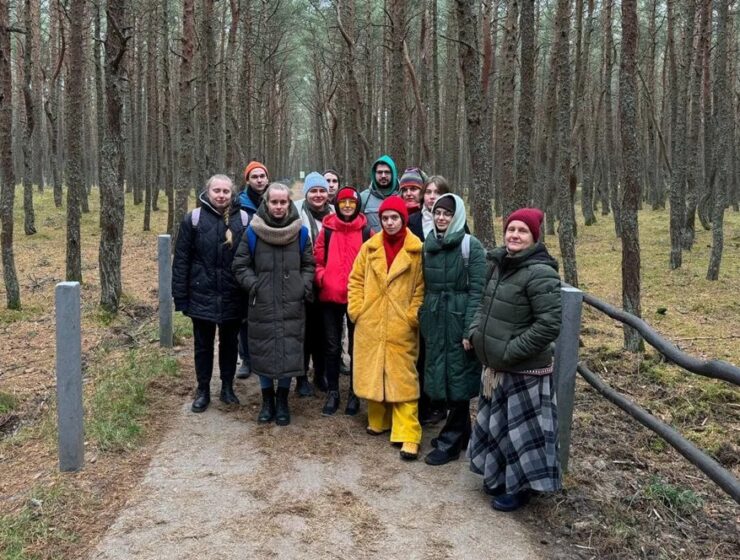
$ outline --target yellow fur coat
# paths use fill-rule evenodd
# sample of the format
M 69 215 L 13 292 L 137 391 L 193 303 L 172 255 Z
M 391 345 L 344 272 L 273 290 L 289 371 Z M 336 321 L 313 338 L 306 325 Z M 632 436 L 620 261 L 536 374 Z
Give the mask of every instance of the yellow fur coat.
M 358 397 L 375 401 L 396 402 L 413 401 L 419 399 L 419 384 L 415 365 L 418 354 L 418 310 L 423 300 L 424 290 L 422 262 L 422 242 L 409 231 L 405 237 L 404 244 L 388 271 L 382 231 L 364 243 L 354 263 L 349 280 L 348 305 L 348 317 L 355 323 L 353 367 L 354 371 L 353 388 Z

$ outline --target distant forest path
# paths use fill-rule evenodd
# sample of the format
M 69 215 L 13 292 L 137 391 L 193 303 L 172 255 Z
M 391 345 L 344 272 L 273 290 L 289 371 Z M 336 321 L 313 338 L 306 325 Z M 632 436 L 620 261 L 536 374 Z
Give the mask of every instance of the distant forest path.
M 394 558 L 436 560 L 458 558 L 503 558 L 507 560 L 550 558 L 559 556 L 516 516 L 494 512 L 482 490 L 482 479 L 470 472 L 464 459 L 439 467 L 429 467 L 421 461 L 404 463 L 386 438 L 365 435 L 365 409 L 354 419 L 339 412 L 333 417 L 321 417 L 322 397 L 299 399 L 291 392 L 292 423 L 289 427 L 259 426 L 255 419 L 261 399 L 255 376 L 237 383 L 237 393 L 243 404 L 231 410 L 215 399 L 205 414 L 191 414 L 189 400 L 180 408 L 170 430 L 157 449 L 145 475 L 126 506 L 90 556 L 90 560 L 230 558 L 350 559 L 367 558 Z M 429 441 L 439 429 L 425 430 L 423 452 L 430 450 Z M 215 373 L 211 393 L 218 396 L 219 381 Z M 347 378 L 343 376 L 342 396 L 346 395 Z

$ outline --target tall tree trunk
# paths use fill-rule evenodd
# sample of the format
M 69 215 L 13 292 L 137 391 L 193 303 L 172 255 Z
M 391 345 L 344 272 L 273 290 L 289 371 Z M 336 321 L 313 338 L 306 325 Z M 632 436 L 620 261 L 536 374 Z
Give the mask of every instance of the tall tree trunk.
M 481 67 L 477 46 L 478 18 L 476 12 L 476 2 L 472 0 L 455 0 L 459 44 L 458 48 L 459 62 L 462 69 L 464 86 L 465 108 L 470 148 L 470 158 L 472 173 L 472 184 L 469 198 L 474 222 L 476 235 L 486 247 L 495 247 L 495 236 L 493 226 L 492 197 L 490 182 L 491 165 L 489 152 L 486 148 L 491 144 L 484 124 L 492 99 L 482 96 Z
M 106 113 L 104 96 L 103 73 L 104 71 L 100 41 L 102 41 L 102 19 L 104 16 L 104 8 L 100 2 L 94 6 L 94 39 L 92 44 L 93 48 L 93 57 L 95 77 L 96 135 L 98 149 L 102 152 L 102 146 L 104 142 L 106 123 Z M 102 181 L 103 165 L 101 154 L 98 154 L 97 161 L 97 185 Z
M 575 215 L 571 193 L 571 118 L 570 114 L 571 94 L 571 82 L 569 45 L 571 0 L 558 0 L 556 14 L 556 35 L 554 55 L 557 61 L 557 124 L 558 164 L 557 203 L 559 219 L 558 237 L 564 268 L 564 280 L 573 286 L 578 286 L 575 246 Z
M 437 169 L 441 158 L 440 151 L 440 133 L 441 129 L 440 108 L 441 97 L 440 92 L 439 63 L 438 32 L 438 0 L 431 0 L 431 90 L 430 94 L 431 118 L 431 134 L 432 150 L 434 157 L 432 164 L 432 169 Z
M 582 174 L 582 198 L 581 203 L 585 224 L 588 226 L 596 223 L 593 195 L 594 191 L 594 164 L 595 154 L 589 147 L 589 133 L 590 129 L 597 126 L 596 114 L 589 113 L 589 106 L 595 107 L 595 104 L 588 102 L 586 91 L 587 78 L 590 74 L 590 64 L 591 42 L 594 25 L 594 2 L 589 0 L 587 10 L 586 27 L 581 65 L 580 69 L 581 83 L 578 87 L 580 91 L 576 92 L 576 99 L 578 103 L 583 105 L 581 125 L 578 131 L 578 148 L 580 152 L 580 158 Z
M 172 138 L 173 121 L 171 111 L 171 85 L 169 59 L 169 0 L 163 0 L 161 17 L 159 23 L 161 27 L 162 43 L 162 65 L 163 109 L 162 113 L 163 129 L 163 177 L 165 184 L 167 199 L 167 230 L 174 238 L 175 204 L 174 152 Z
M 525 194 L 527 204 L 530 199 L 530 191 L 532 166 L 530 161 L 532 140 L 534 132 L 533 125 L 535 110 L 536 84 L 535 73 L 535 53 L 534 0 L 521 0 L 520 23 L 521 49 L 520 92 L 518 112 L 518 127 L 516 151 L 516 167 L 515 192 Z
M 672 129 L 672 163 L 673 173 L 671 178 L 670 199 L 670 238 L 671 244 L 669 265 L 671 269 L 681 268 L 682 262 L 682 231 L 685 220 L 686 168 L 686 125 L 687 121 L 686 112 L 687 71 L 682 73 L 678 67 L 675 52 L 675 41 L 669 37 L 669 43 L 672 47 L 671 68 L 671 94 L 672 112 L 675 116 L 675 125 Z M 669 22 L 676 17 L 675 10 L 675 0 L 668 0 L 669 11 L 668 12 Z M 684 23 L 687 34 L 692 29 L 690 36 L 693 35 L 693 17 Z M 694 0 L 684 0 L 693 6 Z M 685 64 L 689 65 L 690 58 Z
M 408 120 L 405 108 L 406 80 L 406 75 L 404 71 L 404 43 L 407 30 L 407 12 L 408 8 L 406 0 L 389 0 L 390 30 L 391 49 L 390 56 L 390 71 L 389 76 L 393 76 L 388 92 L 389 100 L 389 135 L 388 150 L 391 156 L 399 166 L 404 165 L 407 161 Z
M 638 105 L 637 82 L 637 41 L 638 25 L 636 0 L 622 0 L 622 38 L 619 89 L 620 113 L 620 126 L 623 158 L 622 173 L 621 227 L 622 255 L 622 291 L 623 307 L 626 312 L 641 317 L 640 291 L 641 281 L 641 261 L 639 240 L 638 209 L 640 198 L 640 150 L 637 133 L 637 109 Z M 643 349 L 642 339 L 637 331 L 625 324 L 624 329 L 625 348 L 629 351 L 636 352 Z
M 697 209 L 697 214 L 703 227 L 706 231 L 711 229 L 712 193 L 712 182 L 714 175 L 713 146 L 715 129 L 712 112 L 712 98 L 711 89 L 712 85 L 710 64 L 711 57 L 712 11 L 711 6 L 706 7 L 707 17 L 702 30 L 702 44 L 703 50 L 702 54 L 703 66 L 702 84 L 704 137 L 703 163 L 704 167 L 704 187 L 699 198 Z
M 500 158 L 498 164 L 500 172 L 500 188 L 503 216 L 507 216 L 516 209 L 526 207 L 528 202 L 528 189 L 526 183 L 520 191 L 514 181 L 515 150 L 514 103 L 516 92 L 516 61 L 518 6 L 518 0 L 507 0 L 507 13 L 504 27 L 503 52 L 503 63 L 500 76 L 500 96 L 497 104 L 498 116 L 498 122 L 496 130 L 496 140 L 499 145 L 498 151 Z M 534 92 L 525 92 L 522 87 L 522 97 L 528 95 L 533 96 Z
M 159 47 L 159 31 L 158 27 L 159 15 L 159 5 L 154 3 L 148 24 L 147 57 L 147 103 L 148 127 L 146 139 L 147 145 L 147 180 L 150 185 L 151 208 L 154 212 L 159 211 L 159 195 L 161 187 L 161 179 L 159 157 L 161 152 L 160 129 L 159 87 L 160 81 L 157 54 Z
M 100 306 L 113 313 L 118 310 L 121 292 L 121 259 L 124 235 L 124 163 L 122 159 L 125 153 L 121 119 L 123 114 L 123 90 L 125 86 L 125 64 L 126 44 L 130 37 L 124 36 L 126 11 L 126 0 L 108 0 L 106 13 L 105 68 L 106 119 L 101 153 L 102 171 L 100 182 L 100 221 L 99 266 L 101 291 Z
M 83 138 L 84 92 L 84 73 L 79 70 L 84 68 L 83 36 L 86 17 L 85 0 L 70 0 L 69 9 L 70 18 L 69 57 L 69 70 L 66 82 L 66 117 L 67 133 L 66 137 L 67 155 L 65 159 L 67 186 L 66 280 L 82 282 L 81 261 L 81 238 L 80 227 L 81 203 L 86 187 L 86 178 L 84 166 Z
M 718 280 L 724 243 L 723 228 L 727 186 L 729 178 L 728 167 L 731 143 L 731 130 L 732 122 L 731 99 L 732 93 L 728 79 L 727 64 L 729 56 L 728 47 L 728 0 L 716 0 L 717 12 L 717 37 L 714 70 L 714 114 L 715 130 L 714 157 L 715 158 L 713 188 L 712 229 L 712 246 L 707 273 L 707 280 Z
M 39 50 L 34 46 L 38 41 L 38 26 L 34 24 L 32 16 L 34 11 L 32 5 L 35 0 L 24 0 L 24 24 L 26 29 L 24 51 L 24 65 L 23 74 L 24 78 L 23 93 L 25 113 L 25 126 L 23 138 L 23 197 L 24 219 L 24 231 L 26 235 L 32 235 L 36 233 L 33 197 L 33 157 L 34 131 L 36 124 L 36 114 L 37 108 L 33 102 L 39 97 L 32 89 L 32 76 L 35 71 L 34 66 L 39 63 L 39 59 L 33 60 L 33 52 Z
M 618 163 L 617 148 L 615 144 L 615 133 L 614 128 L 612 86 L 613 52 L 612 19 L 613 0 L 605 0 L 604 9 L 604 92 L 604 131 L 605 143 L 606 189 L 609 194 L 609 200 L 614 220 L 615 232 L 617 237 L 621 236 L 621 224 L 619 204 Z
M 59 75 L 62 69 L 65 46 L 61 10 L 58 0 L 53 0 L 52 5 L 53 9 L 50 8 L 51 28 L 51 76 L 49 84 L 50 93 L 44 104 L 45 111 L 49 125 L 49 140 L 54 204 L 56 208 L 60 208 L 63 203 L 62 173 L 60 169 L 59 145 L 59 128 L 58 123 L 60 114 L 59 101 L 60 92 Z
M 192 119 L 192 93 L 191 82 L 194 47 L 194 0 L 183 0 L 183 30 L 181 40 L 181 57 L 179 83 L 179 124 L 178 128 L 179 144 L 177 186 L 175 196 L 175 206 L 173 230 L 174 236 L 173 241 L 177 236 L 180 222 L 188 210 L 188 197 L 192 182 L 192 154 L 194 137 Z
M 7 0 L 0 0 L 0 130 L 6 131 L 0 137 L 0 177 L 2 181 L 0 188 L 0 242 L 2 255 L 3 273 L 4 284 L 6 293 L 6 305 L 8 309 L 20 309 L 21 305 L 20 289 L 15 266 L 13 242 L 14 225 L 13 216 L 15 192 L 15 173 L 13 161 L 12 142 L 13 108 L 13 89 L 11 67 L 11 47 L 9 23 L 9 4 Z
M 363 131 L 363 114 L 364 108 L 355 69 L 356 48 L 355 41 L 355 0 L 339 0 L 336 7 L 337 11 L 337 23 L 341 34 L 345 42 L 347 82 L 348 92 L 347 115 L 347 125 L 349 129 L 348 141 L 350 154 L 349 167 L 345 171 L 351 184 L 360 184 L 366 178 L 371 149 Z
M 231 20 L 229 27 L 225 61 L 226 65 L 224 76 L 225 116 L 224 130 L 225 136 L 225 167 L 229 175 L 238 177 L 239 165 L 236 143 L 237 130 L 235 125 L 236 117 L 234 91 L 234 86 L 237 69 L 237 40 L 240 18 L 240 2 L 236 0 L 229 0 Z
M 711 0 L 696 0 L 695 9 L 699 13 L 700 29 L 699 40 L 694 48 L 693 36 L 690 42 L 691 50 L 687 44 L 686 55 L 691 54 L 694 61 L 690 76 L 688 97 L 690 101 L 689 115 L 691 119 L 688 128 L 687 149 L 688 151 L 686 209 L 682 240 L 682 249 L 691 251 L 695 238 L 695 219 L 698 202 L 698 186 L 703 183 L 701 171 L 701 154 L 699 140 L 699 135 L 701 128 L 701 87 L 703 71 L 703 42 L 707 36 L 703 33 L 705 23 L 703 18 L 708 17 L 707 10 L 711 11 Z M 694 17 L 694 14 L 687 13 L 687 17 Z

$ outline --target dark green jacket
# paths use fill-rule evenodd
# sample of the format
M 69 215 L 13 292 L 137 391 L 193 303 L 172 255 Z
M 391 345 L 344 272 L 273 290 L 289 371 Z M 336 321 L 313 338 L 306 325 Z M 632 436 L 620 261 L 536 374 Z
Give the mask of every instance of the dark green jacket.
M 484 365 L 500 370 L 513 372 L 544 367 L 550 364 L 552 360 L 550 345 L 558 337 L 561 321 L 561 306 L 560 281 L 557 262 L 551 257 L 544 246 L 538 242 L 532 247 L 513 256 L 507 255 L 505 248 L 501 247 L 490 252 L 488 256 L 491 266 L 482 301 L 470 328 L 470 339 L 478 357 Z
M 426 347 L 424 390 L 434 400 L 461 401 L 470 399 L 479 393 L 481 366 L 472 352 L 465 352 L 461 341 L 469 329 L 481 299 L 486 273 L 485 251 L 477 238 L 471 237 L 468 268 L 466 272 L 460 245 L 465 231 L 457 232 L 439 241 L 432 231 L 426 239 L 424 245 L 424 270 L 425 292 L 424 302 L 420 311 L 420 327 Z

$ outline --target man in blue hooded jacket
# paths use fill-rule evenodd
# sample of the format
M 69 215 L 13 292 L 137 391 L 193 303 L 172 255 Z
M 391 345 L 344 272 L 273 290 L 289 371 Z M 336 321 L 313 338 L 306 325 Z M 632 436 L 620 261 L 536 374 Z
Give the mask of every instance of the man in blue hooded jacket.
M 241 209 L 247 212 L 250 218 L 256 213 L 262 201 L 262 197 L 268 185 L 269 179 L 269 175 L 266 166 L 258 161 L 251 161 L 246 167 L 244 173 L 244 177 L 246 188 L 238 195 L 238 203 Z M 246 379 L 251 375 L 249 352 L 247 344 L 247 323 L 245 319 L 242 324 L 239 335 L 239 356 L 241 360 L 241 365 L 237 368 L 236 377 L 240 379 Z
M 369 227 L 376 233 L 381 230 L 380 219 L 378 213 L 379 207 L 386 198 L 399 193 L 399 185 L 398 176 L 395 163 L 391 157 L 387 155 L 381 155 L 372 165 L 370 179 L 370 184 L 368 188 L 361 192 L 361 209 L 367 218 Z

